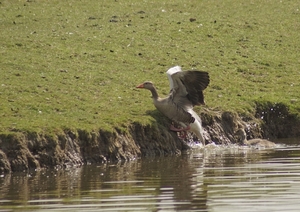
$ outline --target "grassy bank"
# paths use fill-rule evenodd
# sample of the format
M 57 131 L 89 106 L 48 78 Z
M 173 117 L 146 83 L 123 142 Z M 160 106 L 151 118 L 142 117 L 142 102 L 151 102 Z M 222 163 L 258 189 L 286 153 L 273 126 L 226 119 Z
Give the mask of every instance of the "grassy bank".
M 267 102 L 282 103 L 288 106 L 293 114 L 300 114 L 300 72 L 299 68 L 300 62 L 300 6 L 297 0 L 286 1 L 260 0 L 246 1 L 242 0 L 206 1 L 193 0 L 188 2 L 176 0 L 162 2 L 157 0 L 143 1 L 136 0 L 66 1 L 30 1 L 2 0 L 0 6 L 1 13 L 0 48 L 0 132 L 8 132 L 14 130 L 45 131 L 65 128 L 96 129 L 110 129 L 116 126 L 125 126 L 132 122 L 148 123 L 154 119 L 146 112 L 154 109 L 148 92 L 135 89 L 136 85 L 146 80 L 152 80 L 157 86 L 161 95 L 168 94 L 168 83 L 165 71 L 172 66 L 179 65 L 185 69 L 199 69 L 210 72 L 211 83 L 205 92 L 207 107 L 235 111 L 242 113 L 252 113 L 255 109 L 255 102 Z

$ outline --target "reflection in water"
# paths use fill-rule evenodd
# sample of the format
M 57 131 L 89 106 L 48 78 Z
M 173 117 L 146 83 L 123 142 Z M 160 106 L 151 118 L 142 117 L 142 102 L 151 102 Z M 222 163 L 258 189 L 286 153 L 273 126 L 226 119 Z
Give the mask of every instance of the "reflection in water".
M 14 210 L 19 208 L 37 211 L 41 210 L 90 211 L 98 210 L 105 211 L 278 211 L 297 210 L 300 206 L 299 200 L 300 192 L 300 146 L 281 146 L 276 149 L 260 150 L 232 146 L 228 147 L 212 146 L 204 149 L 196 149 L 180 156 L 147 158 L 129 162 L 114 164 L 89 165 L 78 168 L 72 168 L 65 170 L 46 170 L 30 173 L 16 173 L 0 176 L 0 211 Z

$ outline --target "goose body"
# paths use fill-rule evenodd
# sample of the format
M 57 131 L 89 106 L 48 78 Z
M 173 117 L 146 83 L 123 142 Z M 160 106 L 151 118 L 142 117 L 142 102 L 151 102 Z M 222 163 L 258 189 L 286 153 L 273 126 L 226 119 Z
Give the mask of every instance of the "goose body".
M 266 139 L 262 139 L 258 138 L 247 140 L 247 138 L 246 133 L 244 129 L 238 129 L 236 133 L 239 139 L 239 142 L 245 145 L 250 146 L 254 146 L 268 148 L 272 148 L 276 147 L 276 145 L 275 143 L 270 141 Z
M 194 105 L 200 105 L 205 104 L 204 100 L 203 91 L 209 84 L 209 76 L 207 72 L 199 71 L 182 71 L 179 66 L 174 66 L 176 67 L 171 68 L 166 72 L 169 80 L 170 88 L 170 92 L 168 96 L 164 98 L 159 97 L 156 89 L 152 82 L 147 81 L 137 86 L 137 88 L 144 88 L 150 90 L 152 94 L 153 102 L 155 106 L 159 111 L 170 119 L 180 124 L 183 128 L 179 129 L 171 125 L 170 129 L 174 131 L 184 131 L 189 130 L 194 133 L 199 138 L 203 145 L 205 145 L 205 141 L 203 137 L 203 132 L 201 119 L 193 109 Z

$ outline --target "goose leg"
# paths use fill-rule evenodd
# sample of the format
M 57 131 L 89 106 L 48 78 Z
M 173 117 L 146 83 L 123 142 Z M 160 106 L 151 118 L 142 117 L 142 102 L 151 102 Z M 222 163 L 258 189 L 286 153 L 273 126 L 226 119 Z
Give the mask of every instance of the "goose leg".
M 182 139 L 187 139 L 187 131 L 180 131 L 178 137 Z
M 178 137 L 181 139 L 186 139 L 187 137 L 187 131 L 190 130 L 190 125 L 186 126 L 185 124 L 183 128 L 178 128 L 173 125 L 173 124 L 170 126 L 170 130 L 173 131 L 177 132 L 178 133 Z
M 171 131 L 179 132 L 184 131 L 186 131 L 190 129 L 190 128 L 189 124 L 187 127 L 183 128 L 176 128 L 175 126 L 171 125 L 170 128 Z

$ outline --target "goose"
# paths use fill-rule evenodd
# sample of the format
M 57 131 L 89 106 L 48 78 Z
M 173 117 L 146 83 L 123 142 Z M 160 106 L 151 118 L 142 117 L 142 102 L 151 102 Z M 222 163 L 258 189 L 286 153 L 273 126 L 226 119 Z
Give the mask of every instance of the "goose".
M 257 138 L 248 140 L 247 139 L 246 133 L 244 129 L 238 129 L 236 133 L 236 134 L 238 137 L 239 142 L 243 144 L 248 146 L 252 146 L 268 148 L 272 148 L 276 147 L 276 145 L 275 143 L 268 140 L 264 139 Z
M 180 66 L 176 66 L 171 68 L 166 72 L 169 82 L 170 87 L 170 91 L 168 96 L 164 98 L 160 98 L 157 91 L 155 85 L 150 81 L 146 81 L 135 88 L 142 88 L 150 90 L 155 107 L 163 114 L 173 121 L 178 123 L 184 128 L 176 128 L 173 124 L 170 126 L 170 130 L 178 132 L 184 131 L 182 132 L 190 131 L 196 134 L 196 135 L 203 145 L 205 147 L 205 141 L 203 135 L 202 121 L 195 111 L 193 109 L 194 106 L 199 105 L 205 105 L 203 91 L 208 85 L 210 81 L 208 72 L 194 70 L 186 71 L 182 71 Z

